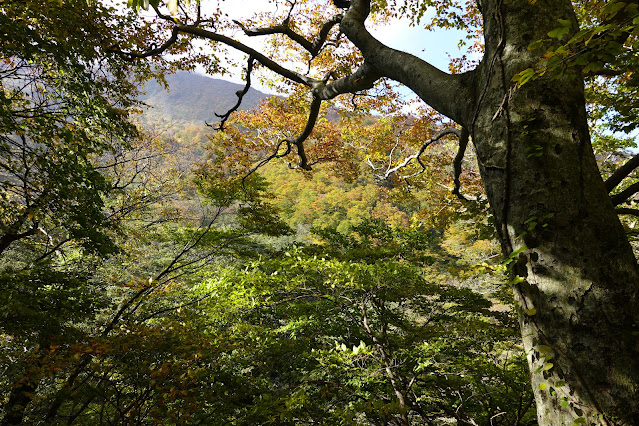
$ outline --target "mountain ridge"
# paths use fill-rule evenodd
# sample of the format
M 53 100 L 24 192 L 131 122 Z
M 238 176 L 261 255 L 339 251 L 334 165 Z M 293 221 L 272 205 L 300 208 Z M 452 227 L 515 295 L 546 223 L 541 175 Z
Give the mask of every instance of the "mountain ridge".
M 143 112 L 148 121 L 166 121 L 199 124 L 219 122 L 219 118 L 214 114 L 223 114 L 233 107 L 237 101 L 237 92 L 243 90 L 243 85 L 184 71 L 179 71 L 174 74 L 165 77 L 169 87 L 168 91 L 155 81 L 149 81 L 142 89 L 143 94 L 138 98 L 150 107 Z M 243 98 L 240 110 L 250 110 L 255 108 L 264 100 L 271 96 L 251 87 Z

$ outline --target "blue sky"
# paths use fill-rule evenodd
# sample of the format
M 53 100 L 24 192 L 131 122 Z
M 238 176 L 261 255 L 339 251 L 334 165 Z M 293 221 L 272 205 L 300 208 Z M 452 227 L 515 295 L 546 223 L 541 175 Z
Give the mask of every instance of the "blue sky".
M 464 33 L 456 30 L 449 30 L 427 31 L 418 27 L 410 27 L 407 20 L 402 20 L 381 28 L 371 29 L 371 33 L 379 40 L 388 46 L 402 51 L 410 53 L 427 61 L 441 70 L 448 71 L 449 54 L 454 57 L 458 57 L 462 55 L 457 46 Z

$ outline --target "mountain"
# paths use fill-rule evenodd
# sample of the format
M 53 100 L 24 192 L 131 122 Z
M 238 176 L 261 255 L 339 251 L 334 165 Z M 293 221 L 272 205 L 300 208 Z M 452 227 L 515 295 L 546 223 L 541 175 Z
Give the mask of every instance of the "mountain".
M 225 113 L 238 101 L 235 93 L 243 89 L 243 85 L 238 84 L 197 74 L 182 71 L 166 77 L 170 90 L 166 90 L 155 81 L 148 82 L 143 89 L 144 94 L 139 98 L 151 107 L 145 113 L 145 119 L 152 122 L 162 121 L 166 122 L 199 124 L 210 123 L 220 121 L 214 113 Z M 259 103 L 270 95 L 251 88 L 244 97 L 240 109 L 247 110 L 257 107 Z

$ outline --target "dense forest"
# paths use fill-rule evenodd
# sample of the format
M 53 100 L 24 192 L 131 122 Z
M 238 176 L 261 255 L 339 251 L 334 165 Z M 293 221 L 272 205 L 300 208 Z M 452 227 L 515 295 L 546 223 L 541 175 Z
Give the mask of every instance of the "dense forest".
M 639 157 L 636 153 L 639 5 L 616 0 L 402 0 L 275 0 L 250 19 L 233 20 L 228 2 L 132 0 L 125 3 L 79 0 L 3 1 L 0 10 L 0 424 L 201 425 L 639 425 L 638 269 L 635 254 Z M 366 28 L 410 24 L 435 32 L 454 28 L 468 35 L 459 44 L 465 55 L 451 61 L 448 73 L 415 56 L 385 47 Z M 205 77 L 241 72 L 245 86 Z M 398 83 L 412 90 L 421 101 L 409 101 Z M 276 96 L 250 87 L 257 79 Z M 257 49 L 246 40 L 270 38 Z M 247 54 L 239 65 L 229 49 Z

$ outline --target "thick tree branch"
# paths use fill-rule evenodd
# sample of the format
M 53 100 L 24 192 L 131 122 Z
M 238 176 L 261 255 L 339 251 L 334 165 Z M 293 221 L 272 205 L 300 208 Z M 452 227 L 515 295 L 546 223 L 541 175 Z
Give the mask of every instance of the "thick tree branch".
M 619 207 L 615 209 L 615 212 L 618 214 L 630 215 L 639 217 L 639 210 L 630 208 Z
M 345 9 L 349 8 L 351 4 L 351 1 L 349 0 L 333 0 L 333 4 L 338 8 Z
M 373 67 L 366 60 L 354 73 L 346 77 L 339 79 L 327 84 L 318 84 L 313 87 L 312 91 L 314 96 L 323 100 L 332 99 L 341 94 L 358 92 L 372 88 L 374 84 L 382 75 Z
M 182 32 L 194 35 L 214 41 L 220 42 L 248 54 L 258 61 L 264 66 L 282 76 L 292 81 L 303 84 L 312 89 L 314 97 L 320 100 L 326 100 L 334 98 L 340 94 L 353 92 L 370 89 L 376 80 L 380 78 L 381 74 L 366 61 L 352 74 L 348 76 L 327 84 L 327 78 L 320 80 L 308 77 L 291 70 L 285 68 L 261 53 L 233 39 L 201 28 L 180 24 L 175 25 Z
M 380 77 L 387 77 L 406 85 L 416 93 L 419 97 L 438 111 L 458 122 L 464 123 L 470 105 L 466 102 L 455 102 L 451 100 L 462 98 L 471 99 L 470 93 L 464 96 L 471 88 L 466 74 L 452 75 L 443 72 L 413 55 L 387 47 L 377 40 L 366 30 L 364 23 L 370 11 L 370 0 L 353 0 L 340 23 L 340 29 L 361 52 L 365 59 L 361 67 L 351 75 L 337 80 L 330 84 L 320 80 L 308 77 L 284 67 L 272 59 L 234 39 L 198 26 L 179 23 L 174 24 L 171 38 L 160 47 L 142 52 L 117 52 L 133 58 L 142 58 L 161 54 L 177 40 L 177 33 L 191 34 L 209 40 L 222 43 L 250 56 L 267 68 L 283 77 L 311 88 L 315 97 L 325 100 L 334 98 L 340 94 L 370 89 Z M 322 26 L 319 36 L 311 46 L 302 36 L 290 34 L 283 26 L 275 27 L 274 33 L 279 31 L 293 39 L 312 52 L 317 44 L 321 45 L 323 34 L 328 34 L 341 15 L 337 15 Z M 170 17 L 157 13 L 160 17 L 173 21 Z M 269 29 L 259 30 L 248 30 L 244 31 L 270 31 Z
M 318 118 L 322 100 L 318 97 L 314 96 L 310 108 L 310 110 L 306 125 L 301 134 L 294 138 L 287 138 L 279 142 L 272 154 L 262 160 L 256 165 L 242 178 L 242 183 L 249 176 L 260 168 L 268 163 L 273 159 L 286 157 L 292 150 L 292 145 L 296 146 L 299 162 L 297 166 L 288 165 L 290 168 L 308 170 L 312 170 L 312 165 L 317 162 L 309 163 L 304 147 L 304 143 L 308 138 L 313 130 Z M 285 144 L 286 148 L 284 152 L 279 152 Z
M 635 155 L 618 169 L 605 181 L 605 185 L 608 192 L 612 191 L 615 187 L 633 171 L 639 166 L 639 155 Z
M 639 182 L 636 182 L 624 190 L 617 194 L 611 195 L 611 200 L 614 206 L 621 204 L 627 200 L 630 197 L 638 192 L 639 192 Z
M 353 0 L 340 25 L 340 29 L 355 46 L 359 49 L 368 65 L 375 69 L 380 76 L 388 77 L 405 85 L 415 92 L 420 98 L 436 110 L 459 123 L 465 123 L 472 108 L 471 102 L 453 101 L 460 98 L 464 100 L 475 99 L 472 94 L 473 82 L 472 74 L 451 75 L 441 71 L 430 64 L 413 55 L 387 47 L 372 36 L 365 27 L 364 23 L 370 11 L 370 0 Z
M 616 70 L 608 68 L 604 68 L 597 71 L 595 71 L 587 75 L 599 76 L 612 77 L 623 75 L 626 71 Z
M 0 255 L 6 249 L 8 248 L 10 244 L 21 239 L 34 235 L 38 232 L 38 227 L 36 222 L 31 228 L 24 232 L 18 233 L 9 233 L 5 234 L 0 237 Z
M 129 52 L 123 51 L 118 48 L 110 48 L 111 51 L 132 59 L 139 59 L 162 54 L 177 41 L 179 33 L 189 34 L 212 41 L 221 43 L 244 53 L 272 71 L 289 80 L 306 86 L 312 89 L 314 97 L 323 100 L 328 100 L 345 93 L 352 93 L 372 88 L 375 82 L 385 74 L 378 72 L 378 67 L 372 65 L 372 61 L 366 61 L 352 74 L 348 76 L 327 84 L 328 79 L 321 80 L 309 77 L 284 67 L 274 60 L 246 45 L 230 37 L 199 27 L 198 24 L 192 25 L 174 22 L 173 18 L 156 11 L 159 17 L 168 21 L 174 25 L 169 39 L 159 47 L 140 52 Z M 250 30 L 239 24 L 250 35 L 282 33 L 292 38 L 312 53 L 319 52 L 329 32 L 342 19 L 342 15 L 336 15 L 322 26 L 318 38 L 312 43 L 288 29 L 284 28 L 284 24 L 269 29 L 255 30 Z M 449 77 L 448 75 L 437 70 L 441 75 Z
M 308 162 L 304 148 L 304 142 L 310 135 L 317 121 L 322 100 L 319 98 L 314 96 L 313 100 L 311 104 L 309 116 L 305 127 L 302 133 L 292 142 L 297 148 L 297 152 L 300 159 L 299 168 L 306 170 L 311 170 L 311 166 Z

